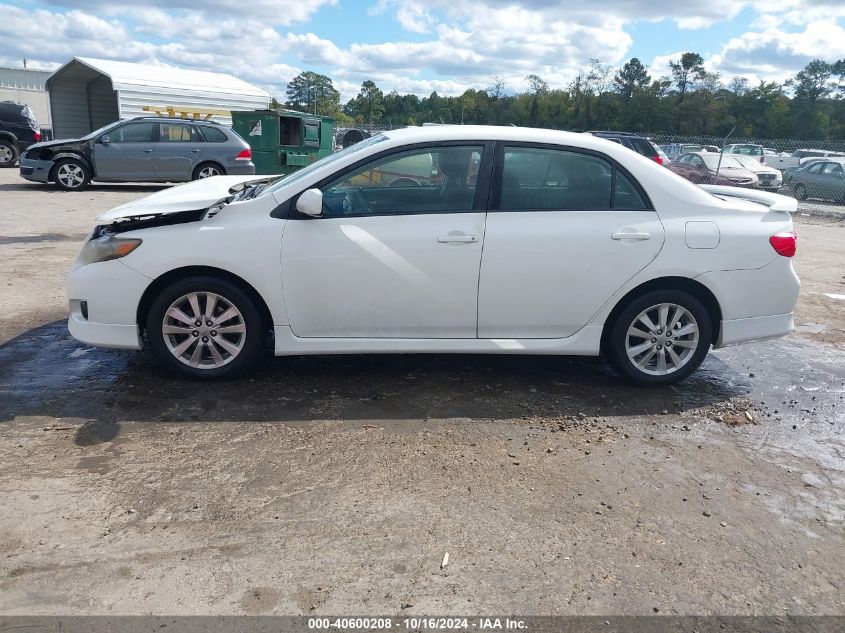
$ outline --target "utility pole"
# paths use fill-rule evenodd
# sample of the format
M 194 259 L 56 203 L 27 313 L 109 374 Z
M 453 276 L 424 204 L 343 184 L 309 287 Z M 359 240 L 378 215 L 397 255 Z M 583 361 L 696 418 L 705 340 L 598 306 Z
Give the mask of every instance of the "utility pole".
M 26 69 L 27 69 L 27 59 L 25 58 L 23 58 L 23 68 Z

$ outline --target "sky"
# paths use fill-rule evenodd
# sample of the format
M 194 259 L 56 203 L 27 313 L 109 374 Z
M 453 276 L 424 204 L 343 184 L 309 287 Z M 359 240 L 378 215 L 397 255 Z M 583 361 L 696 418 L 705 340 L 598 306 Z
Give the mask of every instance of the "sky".
M 815 58 L 833 61 L 845 58 L 845 0 L 551 0 L 205 0 L 14 0 L 0 0 L 0 66 L 21 67 L 25 57 L 30 68 L 54 69 L 76 56 L 159 64 L 229 73 L 265 88 L 283 101 L 286 83 L 303 69 L 330 75 L 345 101 L 356 95 L 362 81 L 372 78 L 384 92 L 457 95 L 469 88 L 486 89 L 500 76 L 508 93 L 524 91 L 526 74 L 538 74 L 553 88 L 563 88 L 595 59 L 615 67 L 637 56 L 656 78 L 669 74 L 668 63 L 686 51 L 700 52 L 709 71 L 719 73 L 725 83 L 740 75 L 752 82 L 786 80 Z

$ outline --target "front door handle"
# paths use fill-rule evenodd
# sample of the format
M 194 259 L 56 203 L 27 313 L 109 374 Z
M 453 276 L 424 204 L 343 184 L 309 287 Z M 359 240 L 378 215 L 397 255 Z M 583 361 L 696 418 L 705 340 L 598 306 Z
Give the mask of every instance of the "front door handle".
M 198 149 L 193 149 L 189 151 L 192 153 L 198 153 L 202 150 Z
M 151 153 L 154 151 L 151 149 L 146 149 L 142 151 L 145 153 Z
M 451 234 L 447 235 L 442 235 L 437 238 L 438 243 L 473 243 L 478 242 L 479 237 L 475 235 L 459 234 Z
M 650 239 L 651 235 L 649 233 L 641 232 L 619 232 L 611 234 L 611 238 L 614 240 L 646 240 Z

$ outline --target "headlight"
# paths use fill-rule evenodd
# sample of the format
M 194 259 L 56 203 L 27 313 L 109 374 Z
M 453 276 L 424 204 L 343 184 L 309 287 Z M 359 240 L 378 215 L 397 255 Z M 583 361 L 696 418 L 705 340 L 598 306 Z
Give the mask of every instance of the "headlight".
M 120 258 L 125 256 L 132 252 L 142 243 L 142 239 L 132 238 L 118 238 L 111 235 L 105 235 L 89 240 L 84 246 L 77 259 L 77 265 L 81 266 L 93 263 L 102 262 Z

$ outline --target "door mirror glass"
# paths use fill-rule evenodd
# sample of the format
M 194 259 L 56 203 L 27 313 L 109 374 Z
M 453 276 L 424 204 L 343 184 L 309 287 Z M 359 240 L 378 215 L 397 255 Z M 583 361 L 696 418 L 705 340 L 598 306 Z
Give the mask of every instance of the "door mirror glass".
M 110 143 L 110 139 L 109 135 L 103 135 L 99 140 L 101 144 L 107 145 Z
M 301 213 L 314 217 L 320 216 L 322 212 L 323 200 L 323 193 L 318 189 L 309 189 L 300 195 L 296 204 L 296 210 Z

